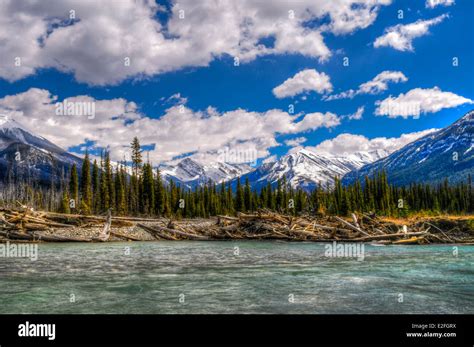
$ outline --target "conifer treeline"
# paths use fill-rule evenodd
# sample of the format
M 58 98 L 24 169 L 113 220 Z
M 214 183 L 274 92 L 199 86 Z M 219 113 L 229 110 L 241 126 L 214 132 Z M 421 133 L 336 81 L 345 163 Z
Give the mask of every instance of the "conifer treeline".
M 243 183 L 238 179 L 234 190 L 229 183 L 216 184 L 211 182 L 193 190 L 176 185 L 173 181 L 163 182 L 159 169 L 154 170 L 151 163 L 143 161 L 139 140 L 135 138 L 131 145 L 132 158 L 131 169 L 123 161 L 114 168 L 111 164 L 110 153 L 104 152 L 99 162 L 95 159 L 92 164 L 87 152 L 79 176 L 77 166 L 73 165 L 66 183 L 61 184 L 62 198 L 59 206 L 44 201 L 45 192 L 41 189 L 33 189 L 27 186 L 21 189 L 29 189 L 28 194 L 20 194 L 19 199 L 39 209 L 59 210 L 64 213 L 102 214 L 112 207 L 115 215 L 171 216 L 179 218 L 207 217 L 221 214 L 234 215 L 238 212 L 247 212 L 265 208 L 285 213 L 296 214 L 303 212 L 347 215 L 352 212 L 374 212 L 380 215 L 395 216 L 405 216 L 416 212 L 465 214 L 474 212 L 474 192 L 470 175 L 467 182 L 449 185 L 447 180 L 435 186 L 424 184 L 412 184 L 407 187 L 396 187 L 388 183 L 386 173 L 382 172 L 371 178 L 365 177 L 363 182 L 357 181 L 349 186 L 343 186 L 339 178 L 334 178 L 334 187 L 317 187 L 310 192 L 291 188 L 283 177 L 274 187 L 269 183 L 258 192 L 251 187 L 247 178 Z M 53 185 L 50 194 L 55 192 Z

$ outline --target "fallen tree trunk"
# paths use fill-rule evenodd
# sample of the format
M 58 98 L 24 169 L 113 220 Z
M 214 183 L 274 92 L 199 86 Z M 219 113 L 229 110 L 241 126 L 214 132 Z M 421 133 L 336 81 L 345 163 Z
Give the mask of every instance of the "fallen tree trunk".
M 176 241 L 177 239 L 160 231 L 156 229 L 150 227 L 146 225 L 140 224 L 138 224 L 136 225 L 150 233 L 151 235 L 157 239 L 161 239 L 173 241 Z
M 143 241 L 142 239 L 129 235 L 124 234 L 116 231 L 110 231 L 110 234 L 127 240 L 134 241 Z
M 208 240 L 211 238 L 207 237 L 198 235 L 196 235 L 185 232 L 156 225 L 152 227 L 148 226 L 144 226 L 147 228 L 156 232 L 157 231 L 165 232 L 185 237 L 194 240 Z M 139 224 L 138 225 L 138 226 L 142 227 L 145 225 Z
M 66 236 L 52 235 L 44 234 L 40 232 L 26 233 L 22 233 L 10 231 L 0 231 L 0 235 L 5 237 L 9 239 L 14 239 L 34 241 L 60 242 L 88 242 L 93 241 L 89 238 L 85 238 Z
M 371 236 L 366 232 L 364 231 L 359 227 L 357 227 L 348 222 L 341 218 L 337 216 L 334 216 L 334 218 L 344 224 L 350 228 L 367 236 Z
M 17 232 L 13 231 L 0 231 L 0 236 L 3 236 L 7 238 L 8 239 L 30 240 L 34 240 L 33 239 L 34 236 L 30 234 Z
M 48 218 L 55 218 L 68 220 L 72 219 L 89 220 L 93 220 L 98 222 L 102 222 L 106 220 L 107 216 L 88 215 L 74 214 L 66 214 L 54 212 L 45 212 L 45 216 Z M 157 222 L 162 221 L 162 219 L 150 218 L 135 217 L 117 216 L 113 216 L 112 219 L 114 221 L 122 221 L 141 222 L 139 221 L 148 222 Z
M 400 233 L 381 235 L 375 235 L 353 239 L 351 240 L 354 241 L 364 241 L 379 240 L 396 238 L 400 237 L 411 236 L 430 235 L 426 232 L 410 232 L 408 233 Z
M 403 239 L 397 240 L 392 242 L 392 244 L 408 244 L 419 243 L 419 242 L 424 240 L 424 236 L 416 237 L 418 236 L 414 236 L 412 237 L 407 239 Z
M 24 224 L 23 225 L 23 229 L 28 230 L 33 230 L 31 231 L 40 230 L 47 230 L 48 228 L 49 227 L 43 224 L 35 223 L 26 223 Z
M 38 240 L 50 242 L 89 242 L 94 241 L 90 238 L 74 237 L 69 236 L 51 235 L 36 232 L 34 233 L 35 237 L 35 240 Z
M 107 218 L 102 231 L 96 239 L 99 241 L 100 241 L 104 242 L 108 240 L 110 236 L 110 230 L 112 219 L 111 213 L 111 209 L 109 208 L 107 215 Z

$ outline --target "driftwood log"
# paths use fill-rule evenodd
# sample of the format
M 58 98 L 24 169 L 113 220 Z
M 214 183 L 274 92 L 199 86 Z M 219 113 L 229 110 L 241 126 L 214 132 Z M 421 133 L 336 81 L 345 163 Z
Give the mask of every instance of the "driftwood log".
M 277 213 L 267 210 L 260 210 L 255 213 L 239 213 L 235 216 L 220 215 L 215 218 L 188 220 L 171 220 L 163 218 L 149 218 L 113 216 L 112 210 L 108 210 L 106 216 L 98 216 L 58 213 L 39 211 L 21 205 L 16 209 L 0 208 L 0 242 L 11 240 L 26 242 L 100 242 L 117 240 L 136 241 L 150 240 L 150 234 L 153 240 L 163 241 L 192 240 L 200 241 L 213 240 L 265 240 L 271 239 L 288 241 L 339 242 L 373 242 L 385 244 L 474 243 L 474 232 L 467 222 L 463 230 L 459 223 L 445 230 L 433 221 L 422 221 L 403 226 L 396 224 L 373 215 L 352 213 L 347 219 L 339 216 L 309 215 L 294 216 Z M 88 233 L 81 233 L 81 230 L 88 230 Z
M 146 230 L 163 235 L 164 232 L 178 236 L 184 237 L 191 240 L 209 240 L 210 238 L 205 236 L 197 235 L 181 231 L 174 229 L 169 228 L 160 226 L 159 225 L 155 225 L 152 227 L 148 226 L 147 225 Z M 142 224 L 138 224 L 138 226 L 143 228 L 145 226 Z

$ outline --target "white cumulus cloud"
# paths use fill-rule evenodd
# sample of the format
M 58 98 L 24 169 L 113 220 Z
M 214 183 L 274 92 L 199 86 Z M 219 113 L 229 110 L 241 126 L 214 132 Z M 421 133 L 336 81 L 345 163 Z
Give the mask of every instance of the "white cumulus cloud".
M 56 115 L 56 102 L 63 102 L 46 90 L 34 88 L 19 94 L 6 96 L 0 99 L 0 113 L 9 113 L 18 122 L 37 135 L 43 136 L 52 142 L 66 149 L 75 146 L 82 145 L 91 140 L 96 148 L 110 148 L 112 160 L 120 161 L 125 156 L 129 157 L 129 146 L 131 139 L 135 136 L 139 137 L 141 144 L 154 147 L 149 153 L 149 157 L 155 164 L 171 160 L 175 157 L 190 154 L 209 160 L 218 158 L 218 151 L 226 148 L 256 151 L 258 159 L 269 156 L 269 148 L 281 145 L 277 140 L 278 135 L 302 133 L 325 127 L 330 128 L 340 125 L 340 119 L 336 114 L 315 112 L 304 115 L 292 115 L 278 109 L 274 109 L 263 112 L 255 112 L 239 109 L 221 113 L 211 106 L 202 111 L 194 111 L 183 105 L 172 106 L 159 118 L 151 118 L 141 113 L 136 104 L 121 98 L 109 100 L 97 100 L 88 96 L 68 97 L 67 102 L 90 102 L 95 104 L 95 118 L 90 118 L 81 115 L 70 116 Z
M 384 34 L 376 39 L 373 45 L 377 48 L 384 46 L 389 46 L 400 51 L 413 51 L 414 49 L 412 43 L 414 39 L 429 34 L 429 28 L 442 22 L 449 15 L 444 14 L 429 20 L 417 20 L 416 22 L 404 25 L 400 24 L 387 28 Z
M 296 137 L 298 138 L 289 139 L 285 141 L 285 144 L 288 146 L 295 147 L 293 146 L 298 146 L 303 143 L 307 141 L 307 138 L 305 137 Z
M 347 116 L 350 120 L 358 120 L 362 119 L 363 114 L 365 110 L 365 108 L 364 106 L 360 106 L 355 113 L 351 114 Z
M 439 129 L 429 129 L 427 130 L 404 134 L 399 137 L 394 137 L 390 138 L 384 137 L 378 137 L 370 139 L 362 135 L 343 133 L 332 139 L 326 140 L 313 147 L 306 147 L 306 149 L 319 154 L 334 156 L 345 156 L 360 152 L 369 152 L 378 151 L 387 155 L 420 138 L 438 130 Z
M 364 94 L 378 94 L 388 89 L 388 82 L 395 83 L 406 82 L 408 79 L 402 72 L 398 71 L 388 71 L 388 70 L 380 73 L 371 80 L 367 82 L 361 84 L 357 90 L 352 89 L 336 94 L 323 97 L 323 100 L 329 101 L 347 98 L 351 98 L 351 99 L 357 95 Z
M 404 94 L 403 93 L 396 97 L 391 96 L 383 100 L 376 102 L 377 107 L 374 114 L 381 116 L 388 116 L 392 118 L 400 117 L 407 118 L 411 116 L 418 116 L 422 113 L 434 113 L 446 108 L 452 108 L 467 103 L 472 104 L 474 101 L 464 97 L 455 94 L 451 92 L 445 92 L 436 87 L 429 89 L 415 88 Z
M 143 78 L 188 67 L 207 67 L 214 59 L 225 56 L 237 57 L 244 63 L 269 54 L 298 54 L 324 61 L 332 55 L 324 40 L 323 35 L 329 33 L 344 35 L 366 28 L 374 22 L 381 7 L 391 4 L 391 0 L 340 0 L 336 1 L 304 0 L 294 2 L 281 0 L 269 1 L 241 0 L 172 0 L 169 7 L 159 6 L 153 0 L 89 1 L 65 0 L 19 1 L 0 1 L 0 77 L 10 81 L 15 81 L 33 74 L 40 68 L 53 68 L 73 75 L 79 81 L 94 85 L 113 85 L 130 78 Z M 308 22 L 327 19 L 324 24 L 308 26 Z M 275 44 L 269 46 L 262 44 L 262 40 L 272 38 Z M 156 20 L 159 12 L 166 12 L 164 20 Z M 18 57 L 21 61 L 20 66 L 14 65 Z
M 280 85 L 273 89 L 273 94 L 278 98 L 291 97 L 302 93 L 314 91 L 321 94 L 323 93 L 332 91 L 332 86 L 329 76 L 323 72 L 319 72 L 314 69 L 307 69 L 299 72 L 292 77 L 287 79 Z
M 370 81 L 367 82 L 360 85 L 359 89 L 359 93 L 364 94 L 377 94 L 382 92 L 388 89 L 388 82 L 396 83 L 405 82 L 409 79 L 400 71 L 383 71 Z
M 434 8 L 437 6 L 450 6 L 454 4 L 456 2 L 453 0 L 426 0 L 425 6 L 428 8 Z

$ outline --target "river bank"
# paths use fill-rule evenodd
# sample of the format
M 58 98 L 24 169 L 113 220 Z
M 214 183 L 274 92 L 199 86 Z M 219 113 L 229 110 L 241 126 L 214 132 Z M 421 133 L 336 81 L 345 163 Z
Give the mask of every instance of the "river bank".
M 350 218 L 344 218 L 337 216 L 291 216 L 264 210 L 251 214 L 240 213 L 236 216 L 219 216 L 206 219 L 190 219 L 172 220 L 164 218 L 147 218 L 112 216 L 111 210 L 106 216 L 91 216 L 35 211 L 24 207 L 16 210 L 8 209 L 0 209 L 0 242 L 12 241 L 25 242 L 105 242 L 128 241 L 171 241 L 194 240 L 202 241 L 217 240 L 266 240 L 332 242 L 372 242 L 383 244 L 474 243 L 474 216 L 464 216 L 419 217 L 403 219 L 386 218 L 365 214 L 352 214 Z

